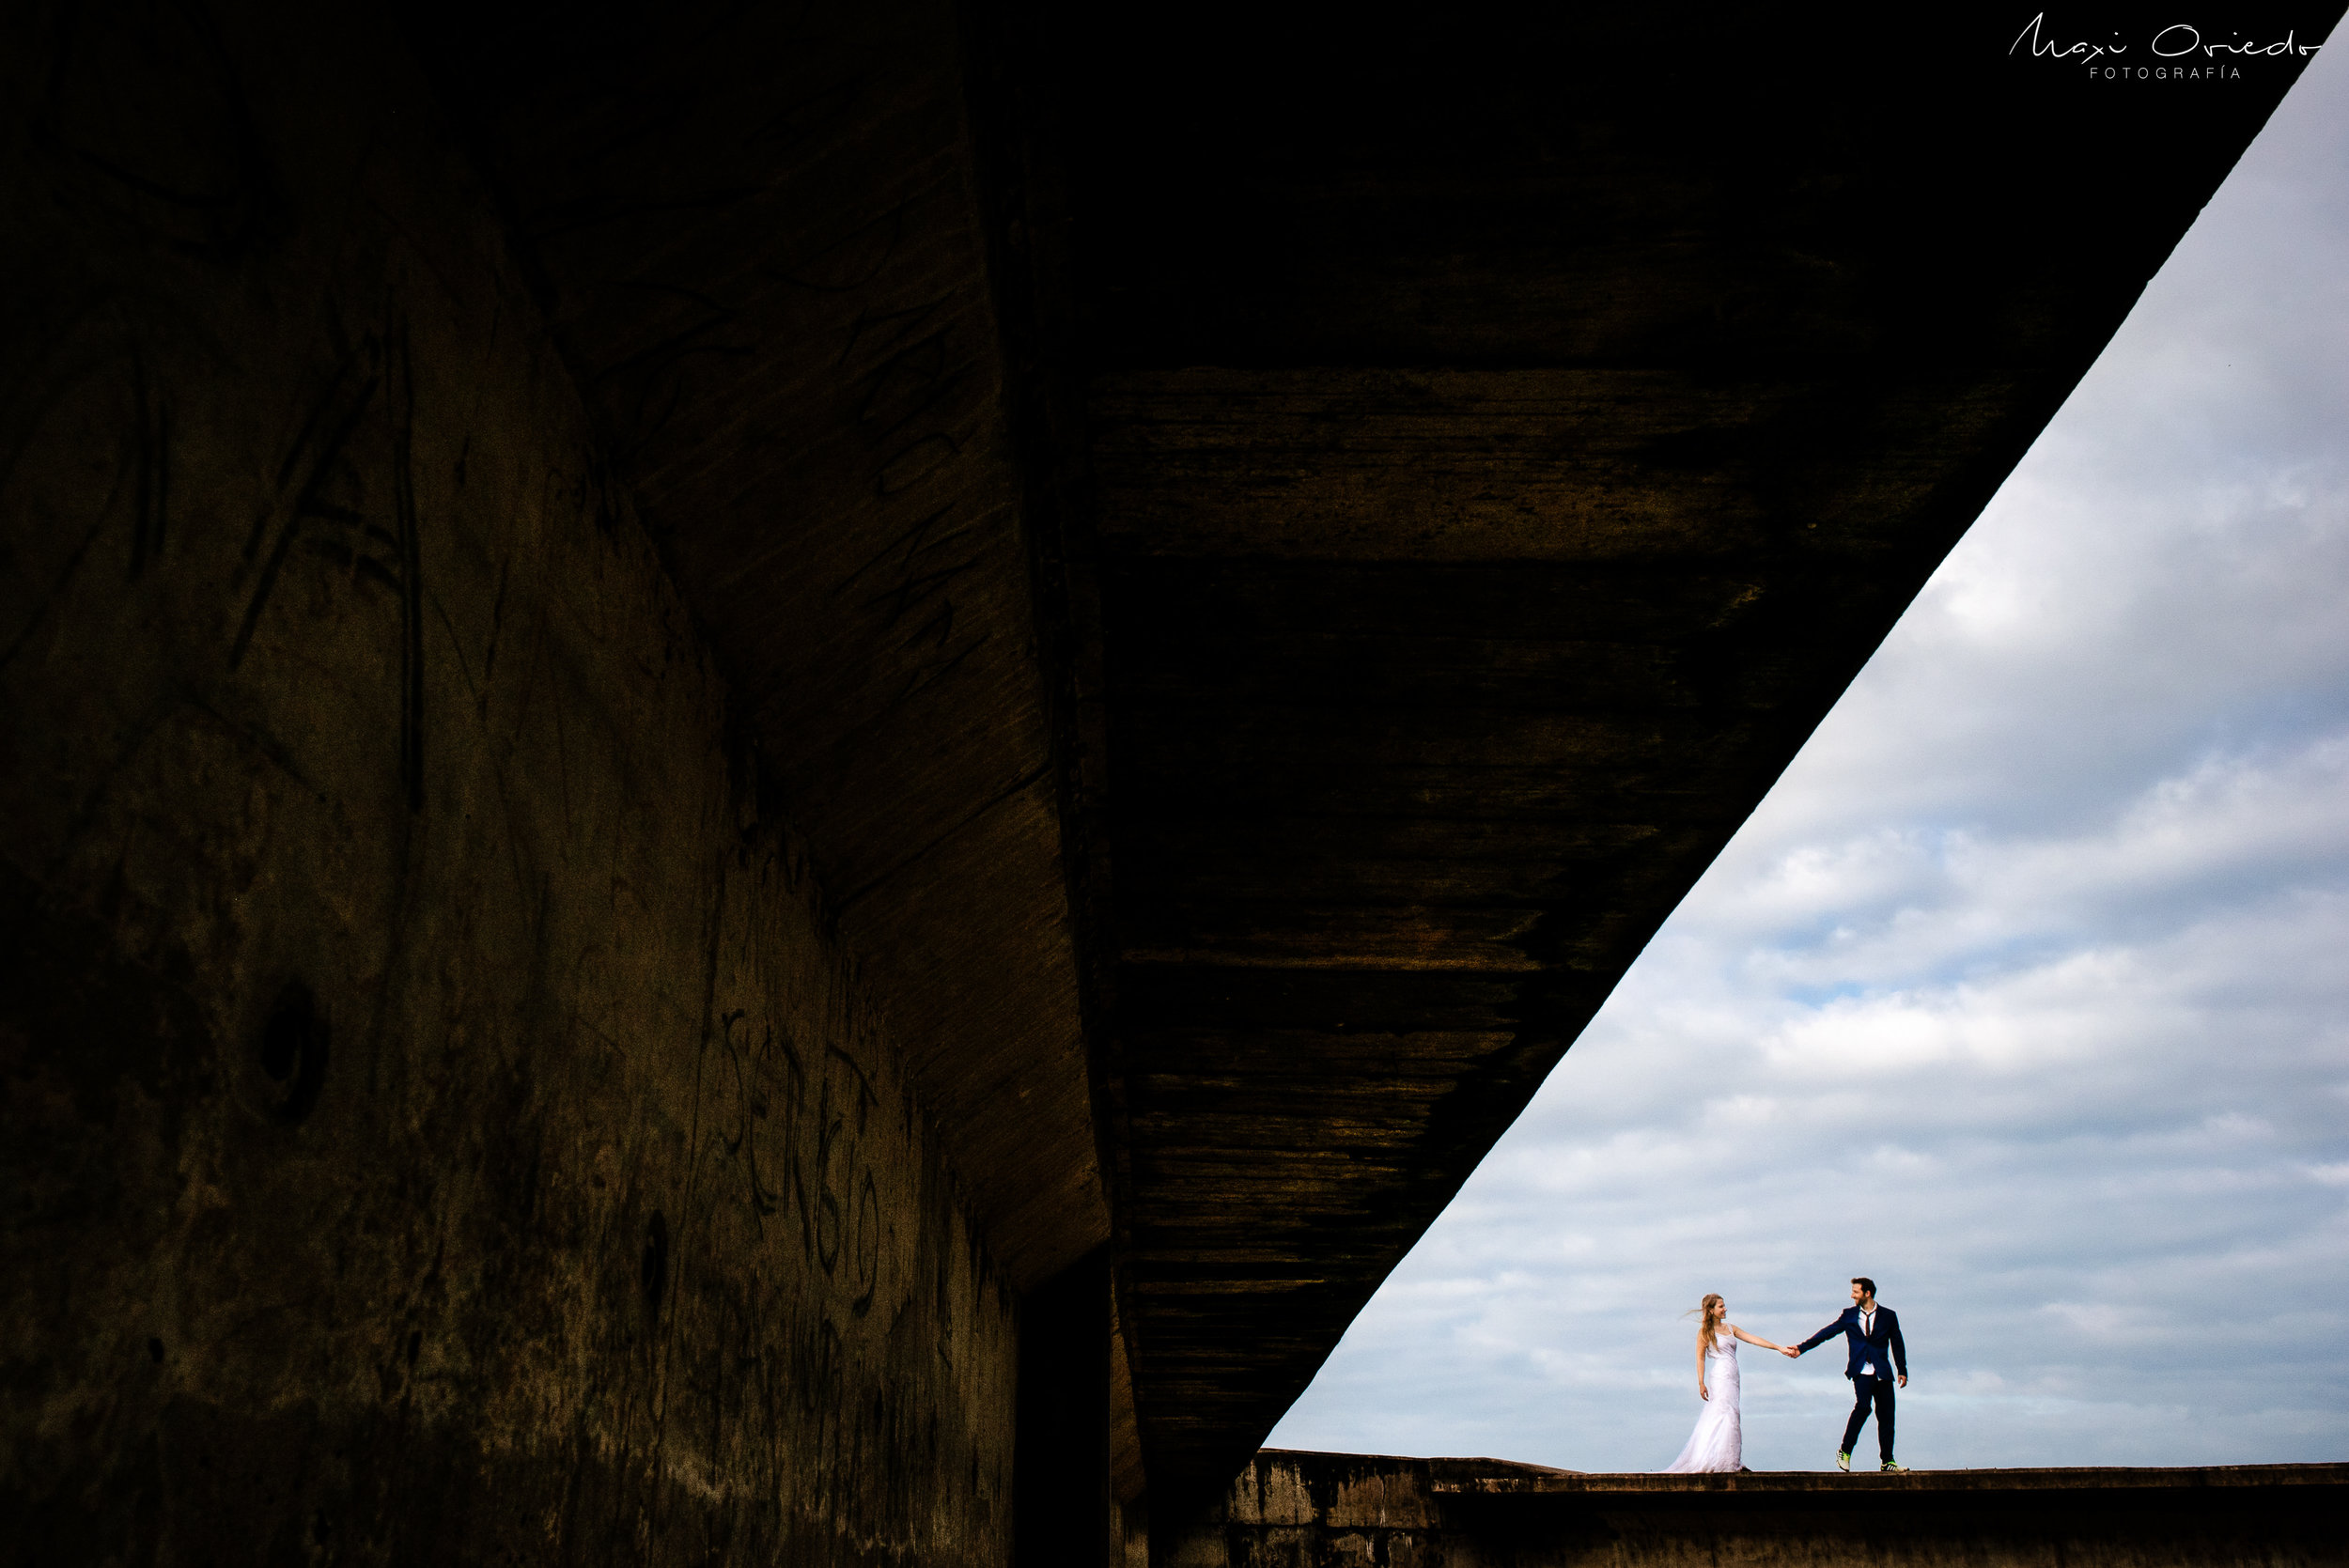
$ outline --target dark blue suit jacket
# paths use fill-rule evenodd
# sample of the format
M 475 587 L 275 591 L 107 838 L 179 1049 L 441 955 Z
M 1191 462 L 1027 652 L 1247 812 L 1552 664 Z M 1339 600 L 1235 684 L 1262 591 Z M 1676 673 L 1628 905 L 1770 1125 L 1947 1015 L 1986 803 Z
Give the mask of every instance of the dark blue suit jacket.
M 1874 1363 L 1880 1377 L 1889 1364 L 1901 1376 L 1906 1375 L 1906 1351 L 1896 1313 L 1878 1303 L 1874 1312 L 1874 1333 L 1863 1337 L 1860 1325 L 1861 1309 L 1856 1305 L 1846 1310 L 1837 1321 L 1802 1342 L 1797 1348 L 1806 1352 L 1840 1332 L 1845 1335 L 1850 1348 L 1845 1376 L 1856 1378 L 1863 1363 Z

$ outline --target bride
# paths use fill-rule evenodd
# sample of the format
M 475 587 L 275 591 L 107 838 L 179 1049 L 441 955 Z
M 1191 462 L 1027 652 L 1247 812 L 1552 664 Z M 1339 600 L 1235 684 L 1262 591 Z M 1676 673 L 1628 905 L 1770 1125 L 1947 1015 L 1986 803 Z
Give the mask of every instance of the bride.
M 1725 1321 L 1725 1303 L 1719 1294 L 1705 1295 L 1695 1315 L 1702 1315 L 1697 1340 L 1698 1389 L 1705 1405 L 1685 1448 L 1664 1473 L 1735 1471 L 1741 1469 L 1740 1378 L 1735 1342 L 1739 1341 L 1785 1355 L 1788 1348 L 1753 1336 Z

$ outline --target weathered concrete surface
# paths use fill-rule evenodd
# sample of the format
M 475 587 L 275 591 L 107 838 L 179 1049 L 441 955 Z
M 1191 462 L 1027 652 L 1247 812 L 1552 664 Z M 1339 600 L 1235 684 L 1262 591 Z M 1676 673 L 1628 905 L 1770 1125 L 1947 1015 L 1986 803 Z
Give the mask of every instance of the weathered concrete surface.
M 410 30 L 504 199 L 554 333 L 622 477 L 727 671 L 740 722 L 759 740 L 850 943 L 889 1001 L 897 1034 L 1007 1271 L 1027 1289 L 1109 1239 L 1109 1220 L 1090 1099 L 1030 554 L 1003 408 L 1003 376 L 954 7 L 948 0 L 825 0 L 791 5 L 495 2 L 454 8 Z
M 871 991 L 840 942 L 749 749 L 728 736 L 726 687 L 599 451 L 492 207 L 397 34 L 338 7 L 120 5 L 11 10 L 0 54 L 0 1075 L 1 1556 L 13 1562 L 1005 1561 L 1016 1306 Z
M 1948 1471 L 1902 1474 L 1753 1473 L 1716 1476 L 1580 1474 L 1489 1460 L 1423 1459 L 1263 1451 L 1208 1515 L 1157 1546 L 1159 1568 L 1715 1568 L 1725 1561 L 1801 1568 L 2180 1568 L 2262 1563 L 2273 1568 L 2326 1568 L 2349 1560 L 2341 1511 L 2349 1499 L 2349 1465 Z

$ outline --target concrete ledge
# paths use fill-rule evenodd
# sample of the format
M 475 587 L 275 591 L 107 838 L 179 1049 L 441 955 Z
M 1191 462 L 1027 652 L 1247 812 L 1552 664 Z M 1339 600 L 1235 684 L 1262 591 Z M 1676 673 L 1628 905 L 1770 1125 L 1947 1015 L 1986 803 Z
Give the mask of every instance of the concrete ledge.
M 1903 1493 L 1972 1493 L 2297 1487 L 2349 1488 L 2349 1464 L 2318 1464 L 2159 1467 L 2103 1467 L 1924 1470 L 1887 1473 L 1878 1470 L 1766 1472 L 1679 1475 L 1644 1472 L 1576 1472 L 1491 1459 L 1394 1460 L 1398 1464 L 1424 1463 L 1428 1467 L 1430 1492 L 1437 1495 L 1684 1495 L 1721 1492 L 1773 1494 L 1836 1493 L 1855 1488 Z
M 1582 1473 L 1488 1459 L 1446 1459 L 1262 1451 L 1206 1516 L 1171 1525 L 1154 1555 L 1158 1568 L 1327 1568 L 1368 1563 L 1401 1568 L 2349 1568 L 2349 1464 L 2174 1467 L 2065 1467 L 1885 1472 Z

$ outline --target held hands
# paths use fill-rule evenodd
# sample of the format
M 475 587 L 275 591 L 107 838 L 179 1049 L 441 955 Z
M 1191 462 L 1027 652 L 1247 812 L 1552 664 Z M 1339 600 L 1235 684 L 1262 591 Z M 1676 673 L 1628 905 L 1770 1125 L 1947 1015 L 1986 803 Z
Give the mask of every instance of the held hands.
M 1791 1346 L 1780 1347 L 1781 1354 L 1790 1358 L 1799 1358 L 1801 1352 L 1798 1348 Z

